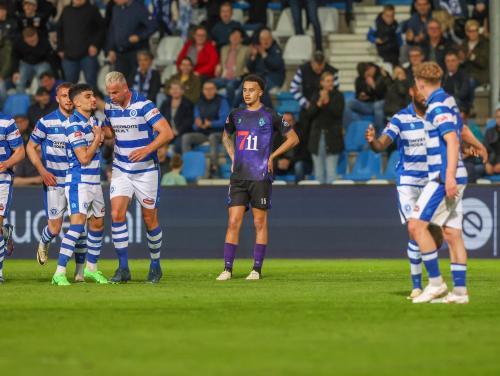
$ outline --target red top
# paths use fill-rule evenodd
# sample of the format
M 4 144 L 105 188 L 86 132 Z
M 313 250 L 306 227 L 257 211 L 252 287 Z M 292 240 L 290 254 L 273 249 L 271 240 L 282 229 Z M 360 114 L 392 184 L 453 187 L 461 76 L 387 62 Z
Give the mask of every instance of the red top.
M 197 74 L 206 76 L 212 79 L 215 75 L 215 69 L 219 61 L 219 57 L 217 51 L 211 41 L 207 41 L 201 50 L 198 51 L 197 60 L 194 70 Z M 188 40 L 184 45 L 181 51 L 178 56 L 176 63 L 178 67 L 183 58 L 186 57 L 189 49 L 193 45 L 193 41 Z

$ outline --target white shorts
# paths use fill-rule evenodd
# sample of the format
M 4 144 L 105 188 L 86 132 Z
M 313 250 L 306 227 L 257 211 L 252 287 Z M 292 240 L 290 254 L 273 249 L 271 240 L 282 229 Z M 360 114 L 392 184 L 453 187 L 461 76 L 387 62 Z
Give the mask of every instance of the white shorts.
M 160 179 L 160 173 L 159 169 L 136 174 L 127 173 L 113 166 L 110 188 L 110 198 L 112 199 L 119 196 L 125 196 L 131 199 L 134 195 L 140 204 L 147 209 L 154 209 L 158 207 L 160 198 L 159 195 L 160 191 L 159 187 Z
M 93 217 L 103 217 L 105 214 L 105 206 L 102 188 L 100 184 L 87 184 L 82 183 L 78 184 L 71 184 L 66 186 L 65 189 L 66 198 L 69 204 L 69 215 L 80 214 L 86 214 L 88 218 Z
M 409 186 L 397 186 L 398 200 L 398 207 L 402 225 L 403 224 L 406 224 L 411 216 L 415 205 L 422 191 L 423 187 Z
M 45 206 L 46 215 L 49 220 L 61 218 L 64 214 L 67 207 L 67 201 L 64 187 L 57 187 L 50 186 L 45 188 L 44 204 Z
M 0 216 L 4 218 L 8 216 L 12 199 L 12 183 L 3 183 L 1 184 L 0 185 Z
M 445 185 L 431 180 L 424 188 L 414 208 L 411 218 L 418 219 L 435 224 L 439 226 L 444 226 L 457 229 L 462 229 L 463 210 L 462 199 L 466 185 L 458 185 L 458 194 L 457 198 L 449 200 L 446 196 Z

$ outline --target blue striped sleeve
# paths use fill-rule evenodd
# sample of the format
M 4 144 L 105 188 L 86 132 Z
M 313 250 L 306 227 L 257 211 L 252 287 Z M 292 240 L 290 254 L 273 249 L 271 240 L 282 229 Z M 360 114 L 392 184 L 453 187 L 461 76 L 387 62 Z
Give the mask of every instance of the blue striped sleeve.
M 444 107 L 437 107 L 432 110 L 430 114 L 430 120 L 433 125 L 438 129 L 440 135 L 443 136 L 447 133 L 457 130 L 456 117 L 452 111 L 448 107 L 442 106 Z
M 66 130 L 66 135 L 68 139 L 68 141 L 73 148 L 73 149 L 84 146 L 87 146 L 87 143 L 83 129 L 80 125 L 76 124 L 69 126 Z
M 34 129 L 31 134 L 30 138 L 34 143 L 39 145 L 46 139 L 47 135 L 47 130 L 45 126 L 41 120 L 39 120 L 36 124 Z
M 142 108 L 142 112 L 143 116 L 147 123 L 151 128 L 159 121 L 163 118 L 163 117 L 158 109 L 155 105 L 155 104 L 148 100 L 144 106 Z
M 390 122 L 389 122 L 381 134 L 386 135 L 394 142 L 396 140 L 400 133 L 400 120 L 395 117 L 393 117 Z
M 14 121 L 12 121 L 6 130 L 6 139 L 11 149 L 14 149 L 24 144 L 23 143 L 23 142 L 19 131 Z

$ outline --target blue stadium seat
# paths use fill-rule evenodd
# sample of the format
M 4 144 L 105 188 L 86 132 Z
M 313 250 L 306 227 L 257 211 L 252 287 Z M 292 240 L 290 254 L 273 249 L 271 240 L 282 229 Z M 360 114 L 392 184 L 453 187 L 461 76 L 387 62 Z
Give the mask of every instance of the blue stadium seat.
M 290 112 L 294 114 L 295 115 L 299 113 L 301 108 L 299 102 L 293 99 L 294 100 L 288 100 L 280 102 L 277 107 L 277 112 L 281 113 L 282 114 L 286 112 Z
M 369 180 L 373 178 L 380 178 L 381 174 L 381 158 L 380 154 L 375 153 L 369 149 L 365 151 L 361 152 L 358 156 L 352 171 L 351 173 L 344 176 L 344 179 L 356 181 L 365 181 Z
M 400 159 L 400 155 L 398 151 L 396 150 L 397 151 L 393 151 L 388 160 L 386 168 L 381 178 L 387 180 L 396 180 L 396 167 Z
M 294 97 L 292 93 L 288 91 L 282 91 L 278 93 L 277 93 L 276 97 L 278 101 L 294 100 Z
M 372 115 L 361 115 L 361 120 L 363 121 L 367 121 L 371 123 L 375 122 L 374 121 L 374 116 Z
M 248 2 L 244 1 L 239 1 L 234 3 L 233 4 L 233 8 L 238 9 L 246 10 L 250 8 L 250 6 Z
M 275 181 L 276 180 L 288 182 L 295 182 L 296 178 L 297 177 L 293 174 L 290 174 L 286 175 L 278 175 L 274 176 Z
M 494 119 L 488 119 L 486 123 L 486 129 L 495 127 L 496 123 L 496 120 Z
M 201 152 L 205 154 L 209 153 L 210 149 L 210 145 L 208 143 L 205 143 L 197 145 L 191 149 L 194 151 Z
M 339 1 L 341 2 L 331 2 L 326 6 L 330 7 L 335 8 L 339 10 L 345 10 L 346 8 L 345 2 L 343 1 Z
M 356 98 L 355 97 L 355 92 L 351 91 L 346 91 L 343 93 L 346 104 L 348 100 Z
M 347 172 L 347 161 L 348 159 L 347 152 L 344 152 L 340 154 L 337 165 L 337 175 L 341 176 L 340 177 L 345 175 Z
M 189 183 L 195 181 L 199 178 L 205 176 L 206 166 L 206 161 L 204 153 L 196 151 L 190 151 L 183 154 L 183 165 L 181 173 L 186 179 Z
M 28 108 L 30 105 L 30 97 L 26 94 L 16 94 L 8 96 L 3 108 L 3 112 L 11 116 L 22 115 L 26 115 Z
M 500 182 L 500 175 L 493 175 L 491 176 L 485 176 L 482 178 L 489 180 L 493 182 Z
M 221 166 L 220 165 L 219 171 L 220 177 L 224 179 L 229 179 L 231 175 L 231 163 L 229 162 L 225 164 Z
M 361 121 L 356 121 L 351 123 L 348 128 L 345 137 L 345 147 L 346 151 L 350 152 L 355 151 L 361 151 L 366 144 L 365 137 L 365 132 L 368 126 L 372 122 L 363 120 Z
M 278 11 L 282 9 L 282 5 L 279 1 L 278 3 L 274 2 L 269 2 L 267 5 L 267 9 L 272 9 L 270 10 Z

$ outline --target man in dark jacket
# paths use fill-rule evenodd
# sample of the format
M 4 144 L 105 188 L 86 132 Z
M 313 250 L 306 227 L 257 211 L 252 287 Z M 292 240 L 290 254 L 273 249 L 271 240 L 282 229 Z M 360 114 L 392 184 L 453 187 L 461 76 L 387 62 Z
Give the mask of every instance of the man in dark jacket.
M 50 2 L 46 1 L 40 3 L 36 0 L 22 0 L 22 10 L 18 16 L 18 27 L 20 31 L 28 27 L 36 29 L 40 38 L 48 40 L 48 25 L 50 17 L 55 16 L 55 8 Z
M 383 58 L 384 61 L 389 62 L 394 65 L 399 65 L 399 49 L 401 42 L 402 44 L 401 36 L 398 30 L 398 23 L 395 18 L 395 9 L 393 5 L 385 5 L 382 12 L 377 16 L 374 27 L 370 27 L 366 38 L 372 43 L 376 45 L 379 56 Z
M 454 51 L 450 51 L 446 54 L 445 61 L 446 69 L 443 78 L 442 87 L 448 94 L 454 97 L 460 109 L 467 113 L 470 111 L 473 103 L 473 90 L 470 84 L 470 77 L 460 65 L 458 54 Z
M 143 3 L 138 0 L 114 0 L 115 5 L 112 9 L 111 14 L 111 19 L 107 36 L 106 46 L 109 61 L 115 65 L 115 70 L 123 73 L 125 77 L 130 77 L 137 67 L 136 55 L 139 50 L 148 49 L 148 37 L 155 32 L 157 25 Z
M 203 84 L 202 95 L 194 110 L 194 117 L 193 132 L 184 134 L 182 138 L 182 152 L 184 153 L 191 150 L 194 145 L 198 145 L 208 141 L 210 144 L 210 158 L 211 164 L 210 169 L 212 177 L 216 174 L 218 169 L 218 148 L 221 142 L 225 122 L 230 111 L 229 104 L 225 98 L 217 94 L 217 87 L 213 81 L 207 81 Z
M 439 64 L 444 71 L 445 65 L 444 61 L 446 52 L 448 52 L 452 46 L 450 42 L 443 36 L 441 25 L 438 21 L 431 19 L 427 24 L 427 36 L 423 42 L 420 45 L 425 56 L 425 61 L 433 61 Z
M 426 25 L 428 21 L 431 17 L 431 5 L 429 0 L 415 0 L 414 4 L 416 12 L 412 16 L 407 22 L 405 30 L 406 38 L 406 43 L 410 46 L 417 45 L 424 41 L 426 34 Z
M 103 45 L 105 33 L 104 26 L 104 21 L 97 7 L 86 0 L 72 0 L 72 4 L 64 8 L 59 21 L 57 30 L 58 36 L 58 45 L 57 49 L 59 54 L 62 59 L 62 65 L 66 81 L 77 83 L 82 70 L 87 83 L 96 88 L 97 80 L 98 65 L 97 56 Z
M 211 31 L 212 38 L 216 43 L 216 45 L 219 50 L 223 46 L 229 44 L 229 36 L 232 30 L 236 28 L 240 28 L 241 26 L 240 22 L 232 20 L 233 10 L 231 2 L 227 1 L 220 6 L 219 16 L 220 20 L 215 24 Z
M 386 93 L 384 99 L 384 115 L 386 119 L 391 117 L 405 107 L 410 103 L 409 90 L 410 87 L 407 78 L 406 74 L 404 69 L 399 66 L 395 66 L 393 72 L 393 81 L 388 85 Z
M 35 97 L 34 96 L 35 102 L 28 108 L 27 115 L 29 122 L 29 126 L 30 130 L 33 130 L 37 122 L 44 116 L 55 110 L 57 107 L 57 103 L 51 103 L 50 93 L 43 87 L 39 87 L 36 92 Z
M 285 66 L 281 49 L 273 38 L 271 31 L 267 28 L 263 28 L 260 32 L 259 37 L 259 43 L 250 47 L 250 57 L 247 66 L 249 72 L 259 75 L 265 78 L 266 82 L 266 89 L 270 90 L 274 88 L 279 88 L 282 86 L 285 79 Z

